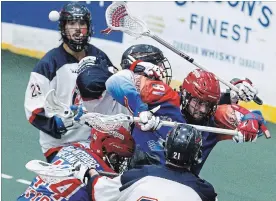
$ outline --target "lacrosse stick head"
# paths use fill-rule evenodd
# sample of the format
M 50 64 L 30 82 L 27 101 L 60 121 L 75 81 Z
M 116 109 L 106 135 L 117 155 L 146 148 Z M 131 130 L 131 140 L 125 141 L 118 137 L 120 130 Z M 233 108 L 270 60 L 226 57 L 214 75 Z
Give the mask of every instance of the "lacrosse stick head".
M 142 36 L 143 35 L 150 35 L 150 30 L 149 30 L 144 22 L 132 16 L 131 15 L 128 8 L 127 7 L 126 3 L 122 2 L 113 2 L 107 9 L 105 14 L 107 26 L 108 26 L 110 32 L 110 29 L 113 30 L 121 31 L 131 36 L 133 36 L 137 38 Z
M 70 107 L 63 103 L 56 97 L 55 93 L 55 89 L 52 89 L 46 94 L 45 99 L 44 105 L 45 113 L 50 117 L 51 117 L 55 115 L 59 117 L 67 118 L 68 117 L 72 115 Z
M 25 165 L 26 169 L 35 173 L 45 182 L 48 183 L 52 183 L 61 181 L 65 179 L 68 179 L 68 177 L 73 177 L 73 168 L 69 165 L 58 165 L 58 166 L 51 164 L 45 162 L 40 160 L 31 160 Z
M 117 130 L 122 126 L 126 128 L 128 128 L 131 122 L 132 124 L 133 120 L 133 117 L 124 114 L 110 115 L 106 115 L 98 113 L 86 113 L 80 118 L 81 122 L 86 122 L 86 124 L 95 129 L 99 131 L 106 132 L 110 132 L 116 130 Z

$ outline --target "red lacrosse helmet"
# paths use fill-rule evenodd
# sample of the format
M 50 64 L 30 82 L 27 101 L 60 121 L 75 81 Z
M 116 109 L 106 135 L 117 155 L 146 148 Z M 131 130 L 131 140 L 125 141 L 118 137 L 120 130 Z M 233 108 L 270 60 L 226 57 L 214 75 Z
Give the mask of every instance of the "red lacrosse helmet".
M 90 149 L 100 157 L 115 171 L 120 173 L 124 167 L 125 163 L 128 158 L 132 157 L 135 148 L 135 144 L 134 140 L 131 135 L 130 132 L 123 127 L 120 127 L 119 129 L 115 131 L 111 131 L 110 133 L 104 132 L 99 131 L 93 128 L 91 132 L 92 137 L 90 145 Z
M 193 98 L 208 105 L 209 110 L 206 114 L 207 116 L 205 117 L 209 117 L 212 113 L 213 114 L 220 99 L 220 93 L 221 95 L 219 82 L 213 73 L 201 70 L 202 69 L 196 69 L 188 74 L 188 75 L 184 80 L 182 86 L 182 99 L 181 104 L 182 108 L 182 112 L 188 112 L 187 107 L 189 104 L 192 98 Z

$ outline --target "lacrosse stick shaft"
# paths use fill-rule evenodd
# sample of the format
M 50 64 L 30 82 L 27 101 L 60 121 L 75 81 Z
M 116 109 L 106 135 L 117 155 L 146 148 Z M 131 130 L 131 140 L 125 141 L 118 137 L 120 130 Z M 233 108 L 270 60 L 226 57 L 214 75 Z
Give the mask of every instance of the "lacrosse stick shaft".
M 193 58 L 192 58 L 186 54 L 178 50 L 174 47 L 156 35 L 151 33 L 151 32 L 147 27 L 145 23 L 137 18 L 131 15 L 125 2 L 115 2 L 108 6 L 106 10 L 106 21 L 109 28 L 109 29 L 114 30 L 118 30 L 123 32 L 129 35 L 137 37 L 144 35 L 152 38 L 158 42 L 174 52 L 189 62 L 193 64 L 199 68 L 203 70 L 208 71 L 207 69 L 200 65 L 195 62 Z M 223 79 L 217 76 L 216 76 L 218 80 L 227 86 L 231 89 L 237 92 L 239 92 L 238 88 L 232 84 L 223 80 Z M 262 100 L 256 96 L 253 99 L 257 104 L 262 105 Z M 131 22 L 125 23 L 125 22 L 124 18 L 128 19 Z M 133 24 L 136 26 L 129 26 L 129 24 Z M 117 26 L 122 23 L 122 26 Z
M 40 160 L 30 160 L 25 166 L 27 169 L 39 175 L 50 177 L 57 177 L 55 178 L 62 177 L 68 177 L 73 175 L 74 171 L 76 171 L 72 165 L 54 165 L 50 163 L 45 162 Z M 115 177 L 119 175 L 120 174 L 109 172 L 99 170 L 98 173 L 103 176 L 108 176 Z
M 131 63 L 135 62 L 136 60 L 130 55 L 128 55 L 128 57 L 131 61 Z
M 218 128 L 212 127 L 202 126 L 190 124 L 174 122 L 166 121 L 161 121 L 161 124 L 164 126 L 175 127 L 173 126 L 180 125 L 188 125 L 193 127 L 200 131 L 216 133 L 217 134 L 221 134 L 230 135 L 234 136 L 238 134 L 238 131 L 234 130 Z M 140 118 L 138 117 L 134 117 L 133 120 L 135 122 L 140 123 Z
M 119 176 L 119 174 L 110 172 L 102 171 L 97 171 L 99 174 L 100 175 L 102 176 L 113 177 Z
M 186 54 L 180 51 L 170 44 L 165 41 L 161 38 L 154 34 L 148 33 L 143 34 L 150 37 L 166 47 L 180 56 L 197 67 L 205 71 L 209 71 L 206 68 L 199 64 L 195 62 L 193 58 Z M 215 75 L 217 79 L 225 85 L 229 87 L 231 89 L 237 92 L 239 92 L 239 89 L 235 86 L 229 82 L 226 81 L 220 77 L 216 75 Z M 255 96 L 253 100 L 257 103 L 257 104 L 262 105 L 262 101 L 259 97 Z
M 95 113 L 88 113 L 82 116 L 83 120 L 86 121 L 92 118 L 98 118 L 101 123 L 99 124 L 106 124 L 124 122 L 128 122 L 132 123 L 134 122 L 141 123 L 141 121 L 139 117 L 135 117 L 128 115 L 123 114 L 111 115 L 102 115 L 99 118 L 100 114 L 96 116 L 95 117 Z M 166 126 L 173 127 L 179 124 L 189 125 L 194 127 L 200 131 L 210 132 L 219 134 L 236 135 L 239 133 L 236 130 L 224 129 L 219 128 L 202 126 L 190 124 L 181 123 L 168 121 L 161 121 L 162 125 Z M 161 107 L 159 106 L 150 111 L 152 111 L 154 113 Z

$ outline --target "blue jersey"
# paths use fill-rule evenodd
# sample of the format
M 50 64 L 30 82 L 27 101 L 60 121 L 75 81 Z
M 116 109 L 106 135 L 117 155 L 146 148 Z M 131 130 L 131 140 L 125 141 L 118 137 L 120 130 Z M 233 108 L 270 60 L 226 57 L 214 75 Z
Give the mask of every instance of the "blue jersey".
M 208 157 L 212 150 L 214 148 L 218 141 L 217 136 L 216 134 L 207 132 L 202 132 L 202 159 L 201 163 L 200 163 L 196 165 L 192 166 L 192 172 L 197 175 L 199 174 Z
M 69 177 L 65 179 L 59 181 L 55 181 L 47 183 L 41 177 L 37 176 L 32 182 L 25 192 L 16 200 L 21 201 L 81 201 L 89 201 L 90 199 L 85 185 L 79 180 L 73 177 Z M 75 143 L 73 144 L 62 148 L 52 161 L 53 164 L 73 164 L 77 161 L 81 162 L 89 167 L 95 166 L 97 170 L 101 170 L 113 172 L 105 163 L 105 162 L 92 152 L 88 148 L 90 143 Z
M 113 75 L 107 80 L 106 85 L 107 92 L 117 101 L 128 108 L 132 112 L 134 116 L 138 116 L 140 112 L 150 110 L 160 105 L 160 109 L 153 115 L 160 117 L 160 119 L 168 121 L 185 122 L 180 110 L 180 101 L 178 93 L 161 81 L 157 81 L 149 79 L 144 76 L 135 74 L 129 70 L 123 70 Z M 135 161 L 135 165 L 140 164 L 146 164 L 159 163 L 164 164 L 165 160 L 163 148 L 163 143 L 171 127 L 162 126 L 159 130 L 153 132 L 149 131 L 147 132 L 142 130 L 135 126 L 132 132 L 132 135 L 136 142 Z
M 136 117 L 142 111 L 150 110 L 159 105 L 162 107 L 153 115 L 160 117 L 163 120 L 180 122 L 181 123 L 187 123 L 180 110 L 180 101 L 179 94 L 161 81 L 153 81 L 143 76 L 134 74 L 131 70 L 123 70 L 107 79 L 106 86 L 107 90 L 116 101 L 129 108 L 129 109 Z M 130 163 L 131 168 L 137 165 L 154 164 L 165 164 L 164 148 L 163 144 L 166 138 L 167 133 L 173 128 L 169 127 L 163 126 L 158 130 L 153 132 L 150 131 L 146 132 L 141 130 L 135 126 L 132 133 L 136 143 L 136 148 L 135 153 Z M 202 132 L 203 138 L 203 146 L 202 150 L 203 154 L 202 159 L 202 163 L 193 167 L 193 170 L 197 175 L 200 171 L 211 151 L 218 141 L 215 134 L 206 132 Z

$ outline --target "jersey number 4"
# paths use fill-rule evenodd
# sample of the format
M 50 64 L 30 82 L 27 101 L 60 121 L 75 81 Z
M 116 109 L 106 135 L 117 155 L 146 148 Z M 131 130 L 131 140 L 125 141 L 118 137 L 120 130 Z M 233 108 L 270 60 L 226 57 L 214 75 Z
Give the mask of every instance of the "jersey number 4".
M 70 179 L 67 179 L 57 183 L 51 184 L 49 187 L 50 190 L 56 194 L 53 197 L 54 199 L 59 200 L 60 198 L 64 198 L 69 199 L 75 192 L 81 188 L 81 184 L 83 184 L 78 180 L 74 178 Z

